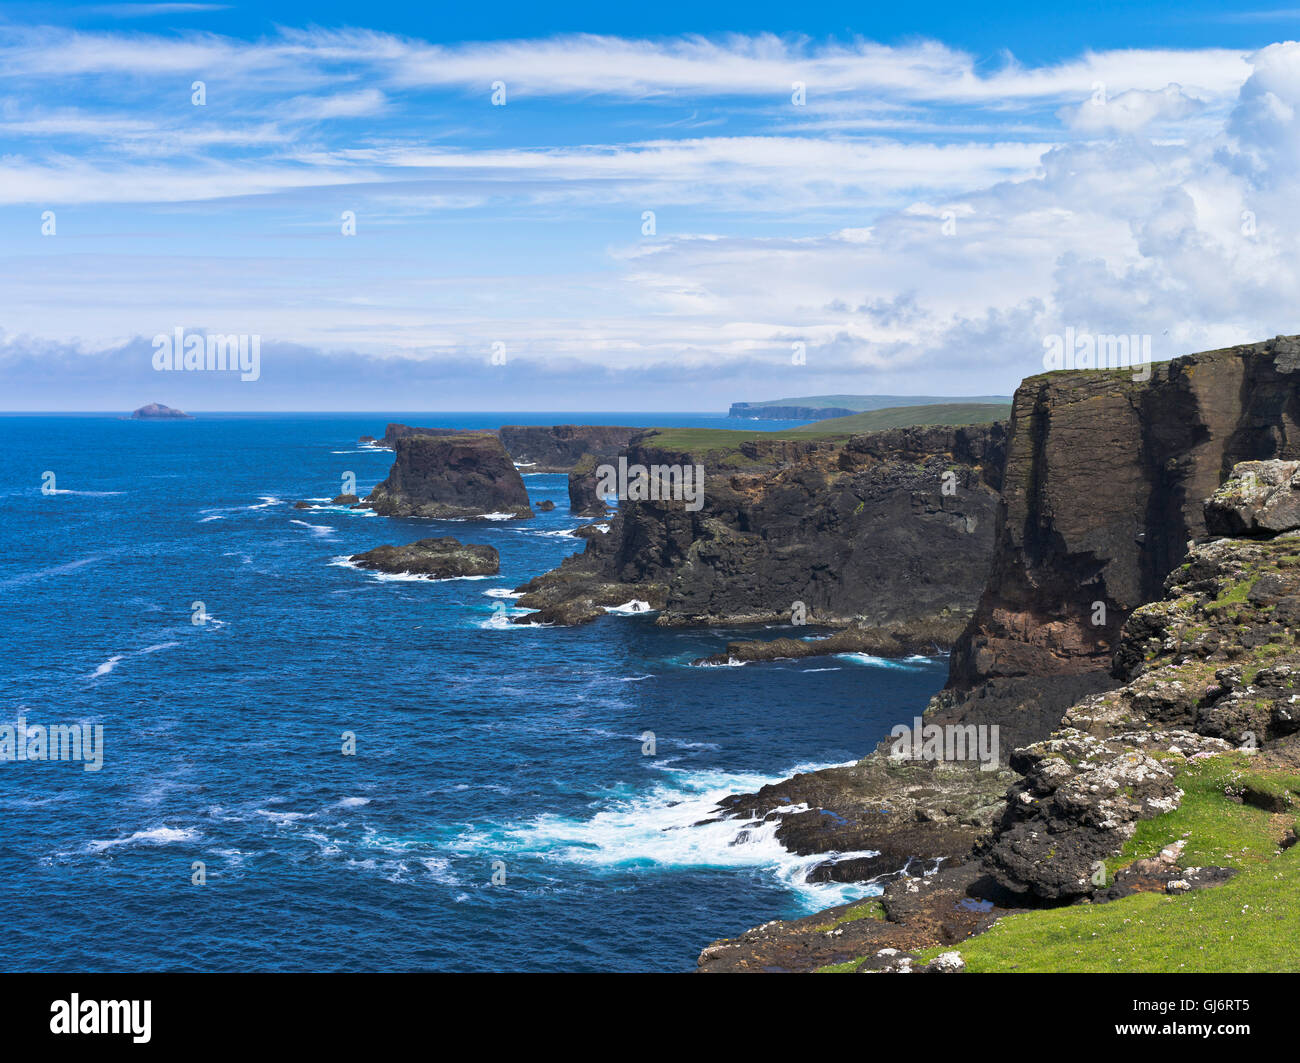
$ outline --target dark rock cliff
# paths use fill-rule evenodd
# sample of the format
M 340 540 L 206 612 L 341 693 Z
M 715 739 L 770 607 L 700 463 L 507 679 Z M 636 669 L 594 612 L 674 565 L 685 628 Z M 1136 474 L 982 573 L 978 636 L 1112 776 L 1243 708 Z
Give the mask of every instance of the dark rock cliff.
M 634 437 L 645 429 L 621 426 L 589 425 L 555 425 L 551 426 L 504 426 L 498 431 L 503 443 L 514 461 L 533 473 L 570 473 L 586 455 L 599 460 L 614 460 Z
M 1188 540 L 1205 533 L 1202 504 L 1239 460 L 1300 456 L 1300 337 L 1281 337 L 1265 342 L 1191 355 L 1152 367 L 1148 381 L 1134 381 L 1132 370 L 1061 372 L 1027 378 L 1015 394 L 991 572 L 973 619 L 953 649 L 948 688 L 933 707 L 938 720 L 1003 723 L 1019 744 L 1043 738 L 1074 699 L 1111 684 L 1108 673 L 1120 629 L 1134 609 L 1160 595 L 1163 580 L 1184 558 Z
M 1160 595 L 1164 578 L 1183 560 L 1188 540 L 1206 533 L 1201 505 L 1240 460 L 1300 456 L 1300 337 L 1279 337 L 1270 341 L 1188 356 L 1153 366 L 1149 381 L 1133 382 L 1130 371 L 1052 373 L 1026 379 L 1015 394 L 992 571 L 975 616 L 953 655 L 950 685 L 962 689 L 989 677 L 1060 673 L 1107 666 L 1123 623 L 1134 608 Z M 1093 623 L 1096 602 L 1105 603 L 1105 621 Z
M 598 491 L 597 480 L 597 471 L 602 461 L 593 455 L 585 455 L 568 474 L 568 492 L 571 511 L 576 515 L 592 517 L 604 516 L 608 507 Z
M 795 603 L 802 603 L 808 623 L 875 626 L 924 625 L 927 636 L 949 645 L 962 628 L 984 583 L 1005 439 L 1002 425 L 900 429 L 857 436 L 845 442 L 756 438 L 731 448 L 691 453 L 660 446 L 652 434 L 631 442 L 627 461 L 642 466 L 700 464 L 705 476 L 702 507 L 693 512 L 681 501 L 623 501 L 609 533 L 554 573 L 531 582 L 520 606 L 556 606 L 565 593 L 585 595 L 584 581 L 623 587 L 627 597 L 649 598 L 648 587 L 662 600 L 660 624 L 790 621 Z M 566 622 L 554 611 L 549 620 Z
M 382 438 L 373 442 L 377 445 L 392 449 L 398 439 L 417 435 L 436 436 L 454 436 L 492 434 L 500 438 L 512 460 L 530 472 L 545 473 L 569 473 L 585 456 L 592 455 L 604 460 L 616 458 L 633 436 L 646 430 L 638 428 L 600 425 L 503 426 L 499 429 L 474 429 L 412 426 L 399 423 L 389 423 Z
M 411 426 L 399 423 L 389 423 L 382 438 L 375 441 L 375 445 L 395 449 L 396 441 L 401 438 L 406 438 L 417 435 L 438 436 L 448 436 L 480 434 L 472 430 L 452 428 L 422 427 Z M 370 437 L 361 437 L 365 439 Z
M 507 513 L 516 518 L 533 517 L 525 485 L 498 437 L 488 432 L 436 436 L 419 434 L 399 437 L 395 440 L 395 461 L 387 478 L 375 487 L 364 503 L 384 516 L 447 518 L 472 518 L 486 514 Z

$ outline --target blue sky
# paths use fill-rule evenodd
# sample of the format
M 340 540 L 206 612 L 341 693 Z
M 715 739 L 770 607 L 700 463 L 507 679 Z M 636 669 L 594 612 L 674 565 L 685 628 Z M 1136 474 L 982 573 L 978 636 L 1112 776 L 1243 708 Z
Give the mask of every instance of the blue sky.
M 0 6 L 0 361 L 9 409 L 124 409 L 152 400 L 201 409 L 724 409 L 729 401 L 836 392 L 990 394 L 1041 370 L 1045 339 L 1067 330 L 1150 336 L 1156 358 L 1295 330 L 1300 64 L 1300 10 L 1185 4 L 999 5 L 654 5 L 317 4 L 11 4 Z M 176 329 L 260 336 L 263 370 L 258 380 L 154 371 L 151 338 Z

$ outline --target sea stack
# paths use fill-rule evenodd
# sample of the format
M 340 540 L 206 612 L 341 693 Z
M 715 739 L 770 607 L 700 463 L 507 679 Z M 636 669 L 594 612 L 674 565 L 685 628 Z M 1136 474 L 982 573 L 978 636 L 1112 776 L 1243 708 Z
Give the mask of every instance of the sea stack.
M 524 483 L 498 436 L 489 433 L 438 436 L 416 435 L 395 439 L 395 461 L 387 478 L 374 488 L 365 503 L 383 516 L 470 519 L 491 515 L 505 515 L 514 520 L 534 517 Z

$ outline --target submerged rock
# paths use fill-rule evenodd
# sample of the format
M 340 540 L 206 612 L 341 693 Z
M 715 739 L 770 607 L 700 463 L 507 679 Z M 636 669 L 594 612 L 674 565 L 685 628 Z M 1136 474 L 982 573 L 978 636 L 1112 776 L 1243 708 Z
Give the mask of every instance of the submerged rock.
M 498 552 L 490 546 L 477 544 L 463 544 L 453 537 L 425 538 L 404 546 L 385 545 L 351 556 L 349 560 L 360 567 L 392 574 L 411 574 L 437 579 L 469 576 L 494 575 L 499 572 Z

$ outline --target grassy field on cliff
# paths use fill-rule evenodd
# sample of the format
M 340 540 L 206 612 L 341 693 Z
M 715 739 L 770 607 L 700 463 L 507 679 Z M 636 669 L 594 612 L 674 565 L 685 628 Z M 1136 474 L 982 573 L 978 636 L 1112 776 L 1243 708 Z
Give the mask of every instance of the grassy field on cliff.
M 1011 404 L 964 403 L 943 404 L 888 408 L 820 421 L 781 433 L 789 437 L 830 436 L 843 433 L 849 435 L 894 428 L 922 425 L 963 425 L 987 423 L 1010 417 Z
M 668 449 L 694 453 L 736 449 L 742 443 L 756 439 L 779 439 L 843 441 L 857 434 L 894 428 L 928 425 L 962 425 L 986 423 L 1008 417 L 1011 410 L 1009 404 L 950 403 L 944 404 L 894 407 L 819 421 L 795 428 L 769 432 L 746 429 L 667 428 L 653 430 L 652 442 Z
M 924 959 L 956 947 L 972 972 L 1139 972 L 1300 971 L 1300 923 L 1295 916 L 1295 900 L 1300 894 L 1300 844 L 1280 851 L 1279 844 L 1300 811 L 1300 776 L 1283 767 L 1260 765 L 1261 758 L 1232 753 L 1191 764 L 1178 777 L 1186 796 L 1177 811 L 1142 822 L 1120 856 L 1111 862 L 1112 872 L 1181 838 L 1186 842 L 1182 866 L 1222 866 L 1240 868 L 1240 873 L 1224 885 L 1179 895 L 1142 893 L 1104 904 L 1087 904 L 1006 916 L 984 934 L 925 953 Z M 1279 812 L 1239 801 L 1244 792 L 1251 801 L 1283 809 Z

